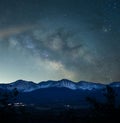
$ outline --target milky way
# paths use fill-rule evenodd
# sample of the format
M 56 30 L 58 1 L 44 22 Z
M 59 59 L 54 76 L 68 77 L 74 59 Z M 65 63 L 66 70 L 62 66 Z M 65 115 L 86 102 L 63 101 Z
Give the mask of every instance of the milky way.
M 79 81 L 83 80 L 96 82 L 107 83 L 120 80 L 120 31 L 120 15 L 119 17 L 120 9 L 120 4 L 119 0 L 103 0 L 99 1 L 93 0 L 64 0 L 59 1 L 53 0 L 50 1 L 46 0 L 42 1 L 36 0 L 23 1 L 19 0 L 17 1 L 13 0 L 8 2 L 0 1 L 0 66 L 0 82 L 10 82 L 19 79 L 31 80 L 37 82 L 48 80 L 57 80 L 65 78 L 75 81 Z

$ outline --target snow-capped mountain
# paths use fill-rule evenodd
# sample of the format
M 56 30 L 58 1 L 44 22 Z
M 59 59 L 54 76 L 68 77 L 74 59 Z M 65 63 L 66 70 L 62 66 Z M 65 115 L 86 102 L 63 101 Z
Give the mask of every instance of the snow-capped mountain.
M 17 80 L 17 81 L 10 84 L 11 88 L 10 86 L 10 89 L 16 88 L 21 91 L 27 92 L 28 91 L 32 91 L 39 88 L 39 86 L 35 83 L 31 81 Z
M 60 87 L 58 88 L 63 87 L 68 88 L 73 90 L 78 88 L 76 86 L 76 85 L 77 84 L 71 81 L 66 79 L 61 79 L 63 80 L 55 81 L 50 81 L 52 80 L 45 82 L 43 82 L 39 83 L 39 87 L 42 88 L 55 87 Z
M 63 87 L 68 88 L 73 90 L 80 89 L 86 90 L 99 89 L 103 88 L 106 86 L 103 84 L 95 83 L 82 81 L 78 82 L 76 82 L 76 83 L 66 79 L 61 79 L 63 80 L 56 81 L 52 81 L 42 82 L 38 85 L 40 85 L 40 88 L 57 87 L 60 87 L 58 88 Z
M 105 88 L 105 85 L 103 84 L 98 83 L 94 83 L 90 82 L 81 81 L 77 83 L 77 89 L 89 90 L 96 89 L 101 89 Z
M 13 90 L 15 88 L 16 88 L 20 91 L 25 92 L 29 92 L 39 88 L 39 86 L 35 83 L 31 81 L 18 80 L 9 84 L 0 84 L 0 88 L 2 89 Z
M 56 81 L 48 80 L 50 81 L 45 81 L 38 83 L 38 84 L 31 81 L 19 80 L 16 81 L 9 84 L 0 84 L 0 89 L 14 90 L 12 89 L 17 88 L 19 91 L 24 92 L 30 92 L 38 89 L 49 88 L 54 88 L 52 87 L 56 88 L 54 87 L 59 88 L 67 88 L 73 90 L 80 90 L 78 89 L 86 90 L 101 89 L 105 88 L 106 85 L 104 84 L 89 82 L 82 81 L 78 82 L 74 82 L 66 79 L 61 79 L 63 80 Z M 109 84 L 110 86 L 115 87 L 120 87 L 120 82 L 116 82 Z

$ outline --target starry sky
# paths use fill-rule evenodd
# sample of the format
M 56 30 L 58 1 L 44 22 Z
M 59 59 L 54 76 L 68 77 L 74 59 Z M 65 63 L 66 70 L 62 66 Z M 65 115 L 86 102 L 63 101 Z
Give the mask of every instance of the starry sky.
M 88 81 L 104 83 L 108 83 L 114 81 L 120 81 L 120 0 L 0 0 L 0 82 L 2 83 L 11 82 L 19 79 L 30 80 L 36 82 L 44 81 L 49 80 L 59 80 L 64 78 L 72 80 L 76 82 L 83 80 Z

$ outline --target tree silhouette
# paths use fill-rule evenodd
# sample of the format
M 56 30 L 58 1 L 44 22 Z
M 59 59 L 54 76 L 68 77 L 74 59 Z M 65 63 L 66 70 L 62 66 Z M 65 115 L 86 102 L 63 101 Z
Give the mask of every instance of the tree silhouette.
M 116 106 L 116 102 L 115 101 L 117 95 L 116 95 L 115 91 L 111 86 L 107 85 L 106 88 L 106 93 L 104 93 L 105 98 L 106 96 L 107 101 L 106 105 L 109 110 L 114 110 Z
M 18 92 L 17 88 L 14 88 L 13 90 L 9 92 L 9 91 L 4 92 L 0 94 L 0 111 L 4 112 L 5 111 L 12 107 L 13 107 L 13 102 L 11 101 L 15 101 L 17 96 L 18 96 L 19 92 Z M 9 105 L 10 102 L 11 105 Z
M 86 99 L 91 105 L 92 103 L 92 105 L 94 108 L 93 117 L 96 118 L 100 119 L 105 118 L 109 119 L 109 120 L 116 117 L 116 111 L 117 113 L 116 104 L 115 100 L 117 95 L 116 95 L 115 91 L 111 86 L 107 85 L 103 92 L 103 94 L 106 98 L 106 101 L 103 103 L 102 103 L 98 101 L 94 98 L 90 97 L 87 97 Z

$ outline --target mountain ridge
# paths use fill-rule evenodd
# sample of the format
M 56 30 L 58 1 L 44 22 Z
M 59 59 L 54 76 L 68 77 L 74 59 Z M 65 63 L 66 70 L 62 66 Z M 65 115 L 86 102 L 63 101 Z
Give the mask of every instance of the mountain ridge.
M 24 92 L 30 92 L 38 89 L 49 88 L 54 87 L 61 88 L 63 87 L 68 88 L 74 90 L 80 89 L 85 90 L 101 89 L 105 87 L 107 85 L 109 85 L 115 87 L 120 87 L 120 82 L 113 82 L 109 84 L 105 84 L 90 82 L 84 81 L 74 82 L 70 80 L 66 79 L 64 79 L 56 81 L 52 80 L 44 81 L 37 83 L 36 83 L 32 81 L 28 81 L 20 79 L 21 80 L 17 80 L 17 81 L 6 84 L 0 84 L 0 88 L 2 89 L 6 89 L 11 90 L 15 88 L 17 88 L 19 91 Z

